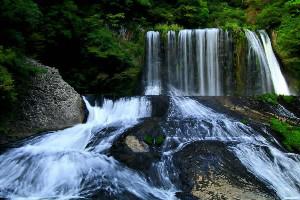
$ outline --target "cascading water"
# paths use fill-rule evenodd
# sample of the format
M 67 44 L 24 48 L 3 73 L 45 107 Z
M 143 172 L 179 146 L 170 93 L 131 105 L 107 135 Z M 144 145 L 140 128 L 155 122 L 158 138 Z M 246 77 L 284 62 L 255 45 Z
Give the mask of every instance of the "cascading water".
M 44 198 L 65 199 L 80 198 L 87 197 L 95 192 L 100 191 L 107 194 L 108 197 L 119 196 L 126 192 L 130 193 L 141 199 L 174 199 L 174 192 L 157 188 L 148 183 L 145 177 L 136 172 L 125 167 L 113 158 L 106 155 L 105 150 L 109 149 L 114 140 L 127 129 L 138 123 L 139 119 L 150 116 L 151 112 L 151 106 L 149 102 L 145 97 L 137 98 L 122 99 L 116 102 L 105 100 L 102 107 L 93 107 L 86 101 L 87 108 L 89 111 L 88 121 L 84 124 L 80 124 L 74 127 L 40 136 L 26 142 L 19 148 L 12 149 L 0 156 L 0 197 L 14 199 L 46 199 Z M 94 138 L 101 137 L 99 142 Z
M 234 152 L 234 153 L 251 173 L 255 175 L 277 194 L 280 199 L 300 199 L 300 187 L 299 183 L 300 177 L 300 155 L 285 153 L 276 148 L 275 146 L 259 133 L 253 130 L 252 128 L 230 118 L 223 114 L 220 114 L 190 98 L 184 97 L 172 97 L 172 105 L 169 116 L 169 120 L 173 118 L 179 118 L 183 121 L 186 119 L 196 120 L 192 123 L 178 126 L 175 133 L 167 133 L 170 137 L 175 139 L 179 147 L 181 147 L 189 143 L 201 140 L 216 140 L 225 143 L 232 141 L 236 143 L 229 143 L 227 148 Z
M 290 95 L 290 92 L 288 86 L 284 77 L 281 71 L 280 66 L 273 51 L 271 42 L 269 37 L 267 33 L 263 30 L 262 30 L 258 32 L 260 33 L 260 35 L 264 48 L 268 64 L 271 75 L 272 80 L 275 91 L 277 94 L 286 95 Z
M 255 90 L 254 94 L 261 89 L 263 94 L 264 93 L 271 92 L 273 91 L 273 87 L 270 72 L 267 61 L 265 53 L 262 45 L 256 33 L 252 31 L 248 30 L 247 29 L 245 33 L 247 38 L 249 47 L 248 49 L 247 68 L 247 74 L 249 74 L 252 79 L 253 80 L 249 79 L 247 81 L 247 88 L 248 86 L 247 94 L 251 94 Z
M 167 32 L 167 38 L 166 45 L 160 45 L 161 41 L 159 33 L 151 31 L 147 33 L 147 68 L 145 77 L 147 77 L 145 93 L 147 95 L 167 94 L 171 87 L 180 91 L 187 96 L 217 96 L 238 94 L 243 95 L 251 95 L 276 92 L 274 93 L 289 95 L 288 87 L 275 56 L 268 36 L 264 31 L 260 31 L 261 40 L 255 32 L 248 30 L 245 31 L 248 47 L 245 59 L 245 64 L 241 66 L 236 66 L 235 60 L 241 55 L 234 57 L 235 45 L 230 32 L 219 29 L 211 28 L 209 29 L 183 30 L 179 31 L 178 35 L 173 31 Z

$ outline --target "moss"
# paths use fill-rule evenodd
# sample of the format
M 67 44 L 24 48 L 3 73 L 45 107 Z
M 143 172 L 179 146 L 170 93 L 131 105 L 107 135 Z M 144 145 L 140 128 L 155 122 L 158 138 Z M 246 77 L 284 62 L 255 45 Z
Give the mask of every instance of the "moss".
M 233 38 L 234 42 L 234 61 L 236 81 L 236 94 L 239 95 L 243 94 L 243 91 L 245 83 L 244 82 L 246 73 L 245 71 L 246 59 L 245 61 L 246 54 L 246 50 L 245 52 L 246 46 L 246 40 L 244 32 L 242 29 L 238 29 L 240 30 L 234 30 Z
M 163 144 L 165 139 L 166 138 L 162 135 L 159 135 L 159 136 L 155 138 L 155 144 L 159 146 Z
M 277 119 L 273 118 L 274 119 L 271 119 L 270 123 L 272 130 L 279 134 L 282 138 L 282 142 L 285 147 L 290 151 L 295 151 L 300 152 L 300 127 L 296 126 L 293 126 L 285 122 L 283 122 Z
M 161 146 L 164 142 L 165 140 L 165 136 L 163 135 L 154 136 L 150 135 L 145 135 L 144 138 L 144 142 L 149 145 Z
M 246 125 L 250 122 L 249 121 L 248 119 L 242 119 L 240 122 Z
M 277 105 L 278 103 L 278 96 L 276 94 L 272 93 L 268 93 L 266 94 L 265 94 L 255 97 L 259 100 L 265 103 L 273 105 Z
M 289 104 L 293 103 L 296 99 L 296 97 L 294 96 L 280 96 L 280 98 L 285 102 L 283 103 Z
M 153 136 L 149 135 L 145 135 L 144 138 L 144 142 L 149 145 L 153 145 L 154 141 L 154 140 Z

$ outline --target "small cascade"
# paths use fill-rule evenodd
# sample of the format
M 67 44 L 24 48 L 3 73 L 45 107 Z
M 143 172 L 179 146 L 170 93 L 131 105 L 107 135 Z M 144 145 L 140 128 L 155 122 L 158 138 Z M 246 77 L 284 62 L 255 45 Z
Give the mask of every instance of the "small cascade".
M 123 166 L 111 156 L 106 155 L 105 150 L 109 149 L 112 143 L 127 129 L 138 123 L 139 119 L 151 116 L 151 106 L 149 101 L 144 97 L 139 98 L 124 98 L 114 102 L 110 100 L 104 100 L 102 107 L 92 106 L 85 100 L 89 115 L 87 122 L 61 131 L 52 132 L 35 138 L 25 142 L 21 147 L 12 149 L 0 156 L 0 198 L 19 199 L 79 199 L 88 197 L 98 191 L 108 195 L 106 199 L 122 196 L 123 193 L 129 193 L 141 199 L 175 199 L 174 192 L 158 188 L 150 184 L 145 177 L 134 171 Z M 95 138 L 101 138 L 100 141 Z
M 169 120 L 175 119 L 179 119 L 183 122 L 177 127 L 172 128 L 176 130 L 175 134 L 170 132 L 170 137 L 174 139 L 178 144 L 176 151 L 180 151 L 180 148 L 196 141 L 209 141 L 214 140 L 223 142 L 234 153 L 247 169 L 267 185 L 270 189 L 274 190 L 280 199 L 300 199 L 300 187 L 299 183 L 300 177 L 300 156 L 296 154 L 285 153 L 280 150 L 261 133 L 257 132 L 250 127 L 242 123 L 230 118 L 223 114 L 219 113 L 208 107 L 188 97 L 172 97 L 172 106 L 168 115 Z
M 288 87 L 275 56 L 268 36 L 265 31 L 260 31 L 260 37 L 254 32 L 249 30 L 245 30 L 245 35 L 247 39 L 246 44 L 245 57 L 241 58 L 238 54 L 235 58 L 235 45 L 231 31 L 224 31 L 220 29 L 212 28 L 206 29 L 182 30 L 177 33 L 173 31 L 168 31 L 166 41 L 161 41 L 160 36 L 158 32 L 151 31 L 147 33 L 146 74 L 145 72 L 146 82 L 144 95 L 152 95 L 167 94 L 172 88 L 177 90 L 186 96 L 203 96 L 244 95 L 254 95 L 274 92 L 278 94 L 289 94 Z M 243 60 L 238 66 L 236 59 Z
M 274 53 L 270 39 L 268 35 L 265 30 L 260 30 L 259 33 L 262 41 L 268 64 L 271 75 L 272 80 L 274 88 L 276 94 L 286 95 L 290 95 L 290 92 L 288 86 L 284 77 L 281 71 L 280 66 L 278 62 Z

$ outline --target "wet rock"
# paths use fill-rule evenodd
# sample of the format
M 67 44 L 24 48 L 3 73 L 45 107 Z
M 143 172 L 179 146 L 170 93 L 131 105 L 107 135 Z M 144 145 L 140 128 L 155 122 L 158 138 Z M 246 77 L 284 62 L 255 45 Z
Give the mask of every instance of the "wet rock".
M 240 162 L 227 148 L 225 144 L 215 141 L 203 141 L 201 142 L 196 142 L 187 146 L 181 151 L 175 154 L 174 159 L 174 164 L 178 167 L 180 179 L 182 180 L 182 187 L 184 192 L 189 192 L 194 196 L 202 200 L 234 199 L 245 200 L 251 200 L 262 199 L 260 200 L 274 199 L 273 195 L 262 183 L 249 173 L 247 171 Z
M 153 137 L 160 133 L 160 129 L 158 125 L 160 120 L 159 118 L 150 118 L 145 120 L 136 126 L 130 129 L 125 133 L 115 142 L 110 150 L 110 154 L 116 159 L 121 162 L 127 165 L 128 167 L 139 170 L 143 170 L 143 173 L 147 171 L 155 161 L 159 160 L 161 155 L 160 148 L 154 145 L 147 145 L 144 141 L 145 136 L 149 134 Z
M 125 143 L 130 149 L 132 151 L 136 153 L 142 153 L 149 152 L 149 148 L 148 145 L 143 142 L 139 141 L 135 136 L 127 136 L 125 139 Z
M 31 64 L 41 68 L 43 72 L 37 73 L 32 77 L 29 90 L 22 101 L 16 109 L 17 114 L 17 119 L 10 123 L 10 136 L 14 139 L 20 139 L 40 132 L 63 129 L 82 122 L 84 118 L 84 105 L 81 97 L 72 87 L 63 80 L 57 69 L 42 65 L 32 60 L 28 60 Z

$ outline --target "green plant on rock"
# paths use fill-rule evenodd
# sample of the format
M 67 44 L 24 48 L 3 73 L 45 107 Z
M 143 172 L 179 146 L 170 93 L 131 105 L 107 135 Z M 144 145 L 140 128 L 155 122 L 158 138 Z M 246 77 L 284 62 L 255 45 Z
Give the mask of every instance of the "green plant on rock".
M 288 96 L 282 95 L 280 96 L 279 96 L 285 103 L 289 104 L 293 103 L 296 99 L 296 97 L 294 96 Z
M 147 135 L 144 136 L 144 142 L 149 145 L 153 145 L 154 141 L 154 140 L 153 136 L 147 134 Z
M 166 136 L 162 135 L 155 136 L 149 135 L 148 134 L 144 136 L 144 142 L 149 145 L 161 146 L 164 142 L 165 141 L 165 137 Z
M 166 138 L 162 135 L 159 135 L 159 136 L 155 138 L 155 144 L 159 146 L 160 146 L 164 143 L 165 139 Z
M 257 95 L 257 99 L 265 103 L 267 103 L 273 105 L 277 105 L 278 103 L 278 96 L 274 93 L 269 93 L 265 94 L 262 95 L 258 96 Z
M 282 138 L 283 144 L 289 151 L 295 151 L 300 152 L 300 127 L 291 125 L 286 122 L 281 121 L 277 119 L 273 118 L 274 119 L 271 119 L 270 123 L 272 130 L 279 134 Z

